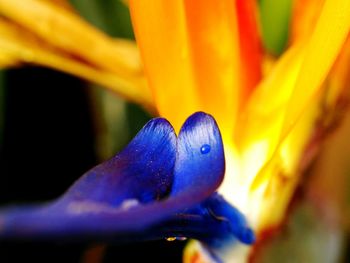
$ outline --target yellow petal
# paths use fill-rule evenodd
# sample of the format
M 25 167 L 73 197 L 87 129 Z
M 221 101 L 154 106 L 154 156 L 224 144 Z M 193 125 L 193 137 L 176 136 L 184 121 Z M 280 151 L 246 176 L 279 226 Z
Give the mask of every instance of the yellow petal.
M 57 69 L 66 72 L 107 87 L 130 100 L 143 105 L 152 109 L 152 101 L 149 95 L 145 80 L 141 74 L 139 77 L 128 77 L 119 75 L 93 66 L 75 58 L 70 54 L 65 53 L 43 42 L 34 35 L 20 27 L 13 24 L 6 20 L 0 19 L 0 51 L 1 56 L 12 59 L 13 62 L 20 63 L 32 63 Z
M 327 0 L 324 5 L 322 12 L 312 35 L 306 48 L 306 54 L 297 80 L 296 85 L 288 105 L 288 111 L 287 111 L 281 135 L 281 139 L 285 138 L 301 116 L 307 109 L 308 104 L 312 102 L 318 94 L 322 91 L 321 87 L 336 59 L 349 33 L 350 27 L 350 0 Z
M 234 1 L 225 0 L 221 1 L 190 1 L 137 0 L 129 2 L 137 41 L 140 47 L 150 85 L 153 91 L 158 109 L 161 115 L 166 116 L 178 128 L 187 116 L 199 109 L 213 114 L 219 123 L 222 131 L 232 136 L 234 120 L 236 115 L 239 83 L 239 59 L 237 35 L 237 26 Z
M 85 22 L 78 16 L 73 13 L 50 2 L 37 0 L 10 0 L 0 0 L 0 14 L 26 28 L 53 46 L 60 48 L 92 63 L 110 71 L 121 74 L 133 74 L 143 71 L 137 59 L 130 59 L 130 56 L 135 56 L 135 53 L 115 45 L 113 40 L 109 38 L 105 35 Z
M 337 59 L 327 79 L 327 86 L 325 106 L 327 108 L 333 108 L 337 104 L 339 100 L 343 100 L 343 97 L 347 97 L 350 80 L 350 34 L 349 34 L 340 54 Z
M 188 244 L 186 245 L 183 256 L 183 262 L 186 263 L 212 263 L 213 261 L 212 257 L 200 242 L 194 240 L 190 240 Z
M 285 162 L 284 156 L 278 155 L 275 161 L 265 168 L 266 163 L 277 147 L 289 97 L 293 90 L 305 53 L 302 44 L 290 47 L 275 64 L 268 74 L 254 91 L 245 110 L 241 113 L 239 121 L 240 125 L 239 129 L 236 134 L 236 142 L 239 148 L 240 160 L 240 169 L 238 175 L 234 173 L 230 176 L 236 179 L 227 187 L 230 187 L 232 192 L 230 200 L 243 211 L 250 220 L 251 225 L 257 230 L 266 225 L 279 219 L 284 207 L 274 209 L 274 213 L 271 215 L 271 206 L 276 203 L 282 202 L 286 205 L 286 201 L 290 195 L 291 191 L 280 192 L 276 195 L 272 194 L 276 188 L 271 189 L 269 197 L 266 199 L 266 193 L 271 177 L 276 176 L 279 181 L 281 172 L 286 172 L 289 176 L 290 170 L 287 171 L 291 164 Z M 292 180 L 286 187 L 292 189 Z M 286 160 L 288 161 L 294 157 L 288 155 Z M 229 161 L 227 164 L 227 171 L 230 167 Z M 295 151 L 295 153 L 298 157 L 299 151 Z M 252 187 L 255 191 L 251 191 Z
M 241 114 L 239 121 L 241 127 L 236 132 L 236 141 L 241 153 L 243 159 L 244 177 L 250 180 L 256 176 L 256 174 L 265 163 L 274 151 L 277 145 L 286 110 L 287 103 L 292 92 L 298 75 L 305 52 L 302 45 L 294 45 L 287 51 L 281 57 L 256 89 L 251 98 L 246 108 Z M 254 165 L 250 164 L 254 161 Z
M 294 89 L 287 104 L 287 108 L 281 130 L 278 143 L 273 153 L 269 155 L 268 161 L 256 177 L 252 185 L 252 189 L 256 189 L 260 185 L 267 179 L 265 170 L 269 170 L 268 166 L 271 165 L 278 156 L 279 151 L 292 130 L 298 123 L 303 114 L 306 114 L 310 106 L 314 106 L 318 100 L 318 96 L 322 91 L 322 84 L 326 78 L 349 32 L 350 24 L 350 2 L 347 0 L 327 0 L 324 6 L 314 31 L 307 43 L 305 47 L 305 55 L 303 59 L 299 73 L 296 80 Z
M 5 68 L 12 67 L 19 64 L 19 61 L 14 57 L 10 54 L 6 52 L 1 52 L 0 55 L 0 69 Z

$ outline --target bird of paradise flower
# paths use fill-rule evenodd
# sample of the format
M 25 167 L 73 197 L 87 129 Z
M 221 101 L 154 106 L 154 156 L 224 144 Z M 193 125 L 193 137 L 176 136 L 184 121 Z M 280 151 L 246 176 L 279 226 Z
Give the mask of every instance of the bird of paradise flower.
M 115 91 L 127 99 L 141 104 L 147 109 L 168 119 L 177 132 L 188 116 L 197 111 L 205 111 L 214 116 L 220 128 L 225 148 L 226 171 L 224 180 L 219 190 L 228 201 L 242 211 L 255 231 L 259 239 L 264 230 L 276 226 L 281 222 L 310 155 L 309 147 L 314 139 L 315 131 L 319 132 L 318 121 L 321 116 L 320 105 L 325 105 L 328 110 L 335 109 L 345 90 L 349 64 L 348 37 L 350 25 L 350 3 L 346 1 L 294 1 L 295 14 L 289 46 L 278 59 L 272 59 L 266 55 L 261 42 L 258 19 L 257 1 L 166 1 L 129 1 L 136 38 L 141 55 L 141 61 L 134 43 L 123 40 L 111 39 L 82 21 L 64 1 L 10 1 L 2 0 L 0 4 L 1 19 L 0 28 L 1 33 L 0 44 L 3 50 L 0 54 L 0 66 L 11 66 L 27 63 L 34 63 L 62 70 L 100 84 Z M 189 249 L 184 261 L 191 262 L 194 254 Z M 83 42 L 85 46 L 75 45 Z

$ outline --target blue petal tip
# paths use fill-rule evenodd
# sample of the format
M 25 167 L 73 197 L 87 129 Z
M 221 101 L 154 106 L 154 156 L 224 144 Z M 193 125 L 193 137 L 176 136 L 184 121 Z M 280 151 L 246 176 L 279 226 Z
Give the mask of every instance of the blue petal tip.
M 248 245 L 255 243 L 256 238 L 254 232 L 251 228 L 244 228 L 239 235 L 239 237 L 238 237 L 240 241 Z
M 172 190 L 172 194 L 175 195 L 179 193 L 192 192 L 212 193 L 219 186 L 223 179 L 225 171 L 225 165 L 224 150 L 220 131 L 214 118 L 210 115 L 203 112 L 196 112 L 187 119 L 181 129 L 178 137 L 177 154 L 174 175 L 174 182 Z M 210 195 L 202 195 L 203 199 Z

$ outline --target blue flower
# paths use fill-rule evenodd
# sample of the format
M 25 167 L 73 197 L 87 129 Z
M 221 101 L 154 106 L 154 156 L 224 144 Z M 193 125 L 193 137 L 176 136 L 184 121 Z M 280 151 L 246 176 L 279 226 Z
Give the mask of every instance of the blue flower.
M 224 152 L 220 132 L 214 119 L 209 115 L 202 112 L 197 112 L 188 118 L 182 127 L 177 137 L 171 124 L 163 118 L 155 118 L 148 122 L 124 150 L 109 160 L 91 169 L 69 188 L 67 192 L 56 200 L 40 205 L 12 207 L 0 209 L 0 239 L 48 239 L 108 241 L 116 242 L 157 239 L 168 237 L 186 237 L 200 240 L 211 246 L 217 246 L 229 239 L 237 239 L 246 244 L 254 243 L 254 235 L 242 214 L 228 203 L 215 191 L 222 181 L 225 170 Z

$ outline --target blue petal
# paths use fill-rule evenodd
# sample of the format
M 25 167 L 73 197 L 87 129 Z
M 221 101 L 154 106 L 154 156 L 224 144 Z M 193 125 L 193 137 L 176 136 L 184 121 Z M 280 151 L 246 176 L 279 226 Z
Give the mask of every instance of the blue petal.
M 234 237 L 246 244 L 251 244 L 255 242 L 255 236 L 253 230 L 249 227 L 247 222 L 243 214 L 238 210 L 227 202 L 222 196 L 218 195 L 214 195 L 207 200 L 203 205 L 208 208 L 211 215 L 215 217 L 220 221 L 226 222 L 228 228 L 227 232 L 231 234 L 231 237 Z M 221 240 L 224 241 L 224 237 L 223 235 Z M 229 235 L 226 235 L 226 237 L 227 239 Z M 225 235 L 222 231 L 221 234 Z
M 173 180 L 173 171 L 175 163 L 176 151 L 176 136 L 172 127 L 169 122 L 161 118 L 157 118 L 148 122 L 123 151 L 111 159 L 97 166 L 81 177 L 67 192 L 63 198 L 65 202 L 78 201 L 80 200 L 106 203 L 114 207 L 120 206 L 126 200 L 130 200 L 134 199 L 141 203 L 145 203 L 163 198 L 169 194 Z
M 125 150 L 115 157 L 91 170 L 79 180 L 59 200 L 40 207 L 18 207 L 0 212 L 0 237 L 5 238 L 22 237 L 52 238 L 67 237 L 127 240 L 133 239 L 158 238 L 168 233 L 169 228 L 164 227 L 170 222 L 178 222 L 176 215 L 184 214 L 189 208 L 194 216 L 197 212 L 198 233 L 203 231 L 203 226 L 208 226 L 207 222 L 216 222 L 212 214 L 203 217 L 203 211 L 209 211 L 206 206 L 212 206 L 208 200 L 203 203 L 216 189 L 223 179 L 225 168 L 223 146 L 219 130 L 214 119 L 210 115 L 200 112 L 194 114 L 186 121 L 181 130 L 176 144 L 175 134 L 170 124 L 163 119 L 155 119 L 148 123 L 145 127 L 128 146 Z M 220 224 L 219 228 L 213 225 L 211 232 L 216 233 L 224 224 Z M 188 228 L 189 233 L 199 238 L 202 236 Z M 197 221 L 188 221 L 189 227 Z M 211 234 L 202 238 L 212 237 Z M 208 218 L 204 223 L 203 218 Z M 226 225 L 223 229 L 227 230 Z
M 220 184 L 223 178 L 225 170 L 225 165 L 223 145 L 219 129 L 213 117 L 202 112 L 197 112 L 188 118 L 181 129 L 179 134 L 175 170 L 174 183 L 172 188 L 171 195 L 183 194 L 185 192 L 193 198 L 197 197 L 202 200 L 210 195 Z
M 247 223 L 243 214 L 225 200 L 222 196 L 217 193 L 213 193 L 211 196 L 199 204 L 191 208 L 179 211 L 169 219 L 154 227 L 152 231 L 153 235 L 176 237 L 185 237 L 194 238 L 202 241 L 213 247 L 222 247 L 226 242 L 231 241 L 238 240 L 246 244 L 250 244 L 254 243 L 255 239 L 254 233 Z
M 39 236 L 80 234 L 85 231 L 93 233 L 101 228 L 105 230 L 103 218 L 108 221 L 112 214 L 122 222 L 118 229 L 122 228 L 124 223 L 129 225 L 126 206 L 143 203 L 142 204 L 161 199 L 169 194 L 173 181 L 176 152 L 176 136 L 172 126 L 165 119 L 157 118 L 147 123 L 144 127 L 123 151 L 111 159 L 93 168 L 84 175 L 58 200 L 41 206 L 17 207 L 6 209 L 0 212 L 0 236 L 5 237 L 28 236 L 35 235 Z M 112 223 L 118 225 L 118 220 Z M 112 222 L 106 222 L 107 226 Z

